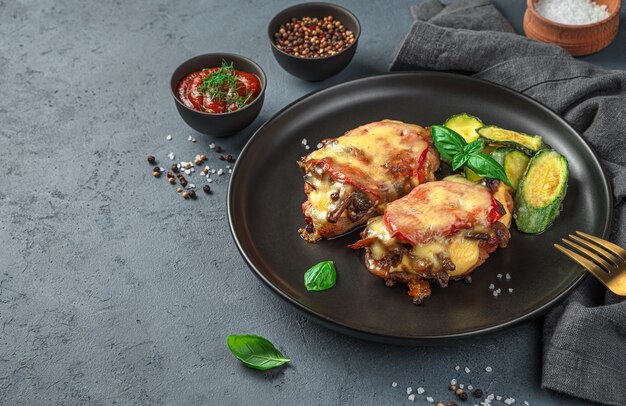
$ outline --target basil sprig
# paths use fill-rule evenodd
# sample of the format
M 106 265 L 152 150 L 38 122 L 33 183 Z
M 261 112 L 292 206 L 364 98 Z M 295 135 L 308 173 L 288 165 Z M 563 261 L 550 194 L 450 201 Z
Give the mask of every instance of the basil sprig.
M 236 358 L 249 368 L 260 370 L 268 370 L 282 365 L 290 361 L 283 356 L 283 355 L 271 342 L 264 338 L 256 335 L 229 335 L 227 339 L 227 344 L 230 350 Z
M 434 143 L 442 158 L 451 163 L 453 170 L 457 170 L 464 166 L 468 167 L 480 177 L 498 179 L 511 186 L 503 167 L 491 157 L 481 153 L 483 146 L 483 142 L 479 140 L 468 143 L 457 133 L 451 129 L 444 126 L 432 126 L 431 130 Z
M 332 288 L 336 282 L 336 270 L 333 261 L 325 261 L 317 264 L 310 268 L 304 275 L 304 283 L 308 291 L 323 291 Z

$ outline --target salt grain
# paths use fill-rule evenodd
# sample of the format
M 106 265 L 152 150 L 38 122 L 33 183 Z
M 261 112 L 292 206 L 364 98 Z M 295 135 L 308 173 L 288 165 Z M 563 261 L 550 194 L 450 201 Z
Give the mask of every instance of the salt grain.
M 465 388 L 464 387 L 464 384 L 460 384 L 457 386 L 461 389 Z
M 191 170 L 190 169 L 186 169 L 185 168 L 184 173 L 188 175 L 191 174 Z
M 223 172 L 224 174 L 223 169 L 220 168 L 217 172 L 218 177 L 219 176 L 223 174 Z
M 508 272 L 505 276 L 505 277 L 507 281 L 510 280 L 511 280 L 511 276 Z
M 307 139 L 305 138 L 303 138 L 301 142 L 303 144 L 301 145 L 305 145 L 306 147 L 307 143 Z
M 468 385 L 467 389 L 469 390 L 473 390 L 473 386 L 472 385 Z
M 308 150 L 310 149 L 310 146 L 309 145 L 305 145 L 305 149 Z
M 413 390 L 412 387 L 407 387 L 406 392 L 408 394 L 410 394 L 412 391 Z
M 212 183 L 212 179 L 208 178 L 207 181 L 208 183 Z
M 429 403 L 433 403 L 434 401 L 435 400 L 431 397 L 427 397 L 426 399 Z
M 497 274 L 497 278 L 500 279 L 502 279 L 502 274 Z
M 458 364 L 456 367 L 455 365 L 455 370 L 458 371 L 460 370 L 460 366 Z
M 192 136 L 189 136 L 188 139 L 188 141 L 191 141 L 192 140 Z
M 408 396 L 408 401 L 409 399 L 412 403 L 415 399 L 415 396 L 416 395 L 412 394 Z
M 492 372 L 492 367 L 488 366 L 485 368 L 486 373 L 487 372 Z
M 513 292 L 513 288 L 509 288 L 508 290 L 510 294 L 511 293 Z
M 210 143 L 212 144 L 209 144 L 209 148 L 212 149 L 214 149 L 216 145 L 214 143 Z
M 172 140 L 172 136 L 171 135 L 167 135 L 166 137 L 166 141 L 167 139 L 168 141 Z
M 322 143 L 318 143 L 317 146 L 318 149 L 322 147 L 324 145 Z
M 398 386 L 398 383 L 396 382 L 392 382 L 391 386 L 395 388 L 396 387 Z
M 470 369 L 467 367 L 466 366 L 464 370 L 465 372 L 466 373 L 470 373 Z
M 524 405 L 529 406 L 530 405 L 528 401 L 524 401 L 524 403 L 523 401 Z
M 535 10 L 544 17 L 555 22 L 568 25 L 586 25 L 601 21 L 609 17 L 609 13 L 606 5 L 600 5 L 590 0 L 539 0 L 535 6 Z
M 417 393 L 419 394 L 423 394 L 425 392 L 424 388 L 420 387 L 417 388 Z
M 502 396 L 498 395 L 497 397 L 496 395 L 496 399 L 497 401 L 501 401 L 502 400 Z
M 451 385 L 455 385 L 457 384 L 457 380 L 456 379 L 452 379 L 450 383 Z
M 489 285 L 489 289 L 492 290 L 496 289 L 495 288 L 495 286 L 493 283 Z
M 504 400 L 504 403 L 508 404 L 506 405 L 510 405 L 514 403 L 515 403 L 515 399 L 513 398 L 508 398 Z

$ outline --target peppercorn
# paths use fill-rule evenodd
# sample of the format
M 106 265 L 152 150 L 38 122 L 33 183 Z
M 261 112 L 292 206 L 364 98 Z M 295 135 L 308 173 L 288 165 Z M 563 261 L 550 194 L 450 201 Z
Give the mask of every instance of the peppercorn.
M 153 176 L 158 178 L 159 176 L 160 178 L 161 173 L 156 171 L 154 171 L 153 174 Z
M 179 180 L 179 181 L 183 187 L 187 186 L 187 181 L 182 174 L 179 173 L 177 176 Z
M 147 158 L 147 159 L 150 164 L 154 164 L 156 161 L 156 160 L 155 156 L 151 155 L 150 154 Z
M 412 302 L 414 305 L 421 306 L 423 304 L 423 300 L 420 298 L 414 298 L 412 301 Z
M 155 172 L 158 172 L 160 174 L 161 172 L 160 167 L 156 166 L 153 168 L 154 173 Z
M 460 396 L 460 400 L 464 402 L 468 400 L 468 394 L 466 392 L 462 392 Z
M 474 397 L 479 398 L 481 398 L 483 395 L 483 391 L 480 389 L 475 389 L 473 393 Z
M 448 406 L 458 406 L 458 404 L 456 402 L 452 401 L 451 400 L 448 404 Z
M 439 403 L 438 402 L 436 406 L 444 406 L 444 404 L 440 402 Z
M 225 158 L 226 161 L 228 162 L 232 162 L 234 159 L 232 155 L 231 154 L 227 154 Z
M 218 145 L 216 145 L 214 149 L 216 153 L 222 152 L 222 148 Z
M 200 165 L 204 162 L 199 158 L 197 160 L 196 158 L 194 162 L 196 165 Z
M 221 155 L 217 158 L 220 160 L 225 161 L 226 159 L 227 158 L 223 155 Z
M 174 176 L 172 172 L 170 171 L 167 172 L 167 177 L 170 178 L 174 178 Z
M 179 193 L 183 192 L 183 189 L 180 187 L 178 187 L 176 191 Z
M 179 170 L 177 164 L 173 164 L 171 168 L 174 173 L 178 173 Z
M 175 180 L 173 177 L 169 177 L 168 180 L 170 184 L 175 184 L 176 181 Z
M 190 140 L 195 143 L 196 141 L 197 143 L 197 139 L 195 137 Z
M 459 388 L 460 389 L 456 389 L 455 393 L 458 395 L 461 395 L 463 392 L 463 390 Z
M 449 387 L 449 390 L 454 391 L 456 390 L 456 386 L 453 384 L 452 383 Z
M 207 184 L 203 186 L 203 191 L 208 194 L 211 192 L 211 189 L 209 185 Z
M 191 168 L 191 164 L 190 162 L 186 162 L 184 166 L 185 169 L 189 169 Z
M 191 189 L 189 192 L 189 196 L 194 199 L 197 197 L 195 190 Z
M 185 199 L 189 199 L 189 193 L 185 191 L 185 192 L 182 193 L 182 197 Z
M 202 161 L 206 161 L 207 159 L 206 155 L 202 154 L 201 153 L 200 158 Z
M 280 26 L 278 31 L 274 35 L 274 42 L 277 48 L 285 52 L 299 57 L 310 58 L 318 58 L 332 56 L 342 51 L 352 45 L 356 39 L 354 33 L 348 29 L 339 21 L 334 20 L 332 16 L 328 16 L 321 19 L 317 18 L 304 17 L 300 19 L 293 18 L 288 22 Z

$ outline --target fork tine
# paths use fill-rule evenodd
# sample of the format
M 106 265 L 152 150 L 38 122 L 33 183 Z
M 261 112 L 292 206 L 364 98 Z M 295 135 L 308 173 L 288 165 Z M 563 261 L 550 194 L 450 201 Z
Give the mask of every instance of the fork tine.
M 599 266 L 580 255 L 558 244 L 554 244 L 554 247 L 576 262 L 592 274 L 605 285 L 609 276 L 607 273 L 601 270 Z
M 586 233 L 580 231 L 576 231 L 577 234 L 582 236 L 596 243 L 604 248 L 609 251 L 618 256 L 623 260 L 626 261 L 626 250 L 617 245 L 605 240 Z
M 563 238 L 562 241 L 572 247 L 576 249 L 585 254 L 592 259 L 599 265 L 607 272 L 609 272 L 615 267 L 611 264 L 610 264 L 605 260 L 595 253 L 573 242 Z M 580 239 L 570 234 L 570 237 L 575 239 L 580 240 Z M 594 247 L 590 247 L 591 249 L 596 248 Z

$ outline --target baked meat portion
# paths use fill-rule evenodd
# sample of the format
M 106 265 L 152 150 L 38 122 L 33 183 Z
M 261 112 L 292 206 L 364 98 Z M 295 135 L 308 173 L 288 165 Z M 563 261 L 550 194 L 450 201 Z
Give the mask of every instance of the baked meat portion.
M 419 303 L 431 294 L 431 281 L 446 288 L 449 280 L 464 277 L 482 264 L 497 247 L 506 247 L 510 237 L 509 229 L 511 221 L 512 200 L 509 188 L 501 182 L 490 180 L 479 184 L 470 181 L 459 175 L 453 175 L 442 180 L 419 185 L 404 197 L 388 204 L 383 215 L 370 219 L 362 235 L 362 239 L 349 247 L 355 249 L 365 248 L 365 263 L 370 272 L 386 280 L 387 285 L 391 286 L 396 282 L 405 283 L 415 303 Z
M 418 125 L 404 123 L 399 121 L 385 120 L 367 124 L 349 131 L 337 138 L 323 140 L 321 148 L 302 158 L 298 163 L 304 171 L 304 189 L 307 199 L 301 206 L 307 225 L 299 230 L 303 239 L 313 243 L 322 238 L 331 238 L 345 233 L 366 222 L 371 218 L 382 213 L 387 204 L 407 194 L 417 185 L 434 180 L 434 173 L 439 167 L 439 155 L 434 147 L 430 131 Z

